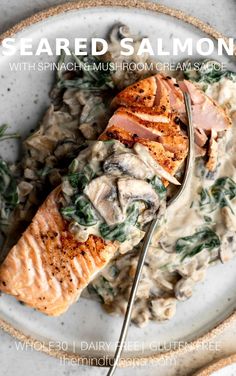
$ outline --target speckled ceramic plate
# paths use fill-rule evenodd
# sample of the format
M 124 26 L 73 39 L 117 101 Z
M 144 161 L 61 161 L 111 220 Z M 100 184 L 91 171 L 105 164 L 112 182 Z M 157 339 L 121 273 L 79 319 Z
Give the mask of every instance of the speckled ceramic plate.
M 43 35 L 52 41 L 56 37 L 72 38 L 77 37 L 105 36 L 109 28 L 118 21 L 129 25 L 132 31 L 151 38 L 162 37 L 165 41 L 164 45 L 168 48 L 173 35 L 183 40 L 188 36 L 195 40 L 208 34 L 213 38 L 221 36 L 217 31 L 197 20 L 180 12 L 156 4 L 131 1 L 98 0 L 66 4 L 39 14 L 21 23 L 6 33 L 4 37 L 14 35 L 17 40 L 21 37 L 33 38 L 35 45 Z M 121 365 L 129 365 L 146 361 L 150 362 L 162 358 L 161 347 L 166 351 L 165 357 L 190 349 L 193 344 L 199 344 L 200 339 L 208 340 L 220 331 L 235 318 L 233 313 L 236 305 L 236 277 L 235 272 L 236 260 L 224 265 L 219 265 L 209 270 L 205 281 L 196 287 L 193 298 L 178 305 L 176 315 L 171 321 L 160 323 L 151 322 L 144 330 L 131 325 L 128 338 L 128 345 L 125 351 Z M 20 304 L 10 296 L 2 295 L 0 299 L 0 326 L 14 336 L 37 349 L 58 357 L 64 356 L 73 358 L 78 361 L 84 358 L 84 362 L 96 364 L 96 359 L 113 353 L 122 323 L 122 318 L 107 316 L 96 302 L 82 299 L 71 307 L 68 312 L 58 318 L 50 318 Z M 12 130 L 16 130 L 24 136 L 37 125 L 49 102 L 48 93 L 54 79 L 54 74 L 49 71 L 10 71 L 10 64 L 25 61 L 36 63 L 40 61 L 55 61 L 47 56 L 22 58 L 17 55 L 13 57 L 0 57 L 0 94 L 1 102 L 0 123 L 7 123 L 11 125 Z M 18 152 L 16 143 L 12 141 L 0 144 L 0 155 L 7 159 L 13 160 L 17 158 Z M 221 57 L 226 63 L 230 63 L 226 57 Z M 187 57 L 179 55 L 178 60 Z M 184 343 L 193 341 L 190 346 Z M 104 358 L 99 364 L 104 365 Z
M 236 356 L 235 354 L 228 357 L 218 360 L 219 361 L 213 363 L 201 370 L 197 372 L 194 376 L 234 376 L 236 373 Z

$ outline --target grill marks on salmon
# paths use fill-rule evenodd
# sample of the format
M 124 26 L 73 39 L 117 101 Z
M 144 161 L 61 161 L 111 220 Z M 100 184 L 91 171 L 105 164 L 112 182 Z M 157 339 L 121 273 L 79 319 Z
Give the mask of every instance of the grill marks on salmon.
M 88 284 L 98 271 L 99 272 L 114 255 L 118 247 L 116 243 L 106 242 L 101 238 L 96 236 L 90 235 L 88 239 L 85 243 L 78 242 L 73 235 L 68 229 L 68 223 L 64 221 L 59 211 L 59 203 L 62 189 L 58 187 L 50 194 L 44 203 L 37 212 L 31 223 L 18 242 L 11 250 L 6 259 L 0 268 L 0 290 L 14 296 L 19 300 L 36 309 L 48 315 L 55 316 L 59 315 L 66 311 L 79 297 L 81 292 Z

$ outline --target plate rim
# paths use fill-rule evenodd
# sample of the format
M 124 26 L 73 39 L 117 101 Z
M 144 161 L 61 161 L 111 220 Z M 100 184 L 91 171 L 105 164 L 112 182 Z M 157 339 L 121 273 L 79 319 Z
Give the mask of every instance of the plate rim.
M 227 42 L 230 39 L 216 29 L 203 21 L 180 10 L 153 2 L 150 0 L 129 0 L 128 5 L 126 0 L 78 0 L 51 7 L 36 13 L 17 23 L 4 32 L 0 36 L 0 46 L 2 43 L 3 39 L 11 37 L 33 25 L 55 16 L 71 11 L 93 8 L 104 8 L 109 7 L 113 8 L 138 9 L 146 10 L 167 15 L 189 24 L 215 39 L 222 38 Z M 55 358 L 75 361 L 79 364 L 86 365 L 104 367 L 108 367 L 112 358 L 106 358 L 103 365 L 98 364 L 100 359 L 104 361 L 104 357 L 91 355 L 87 356 L 78 353 L 60 350 L 47 345 L 42 341 L 24 333 L 23 331 L 18 329 L 13 325 L 0 317 L 0 329 L 7 333 L 12 337 L 22 342 L 36 350 L 42 352 Z M 157 352 L 150 355 L 131 356 L 127 359 L 122 357 L 119 363 L 119 367 L 126 367 L 137 366 L 154 362 L 166 360 L 170 357 L 189 352 L 198 348 L 199 345 L 213 339 L 220 334 L 234 322 L 236 321 L 236 309 L 218 324 L 204 334 L 189 342 L 184 346 L 174 350 L 170 350 L 164 353 Z M 236 44 L 233 51 L 236 57 Z M 88 364 L 83 362 L 88 360 Z M 200 373 L 201 376 L 206 376 Z
M 202 368 L 193 375 L 194 376 L 211 376 L 213 371 L 214 372 L 215 372 L 220 370 L 235 363 L 236 363 L 236 355 L 234 352 L 234 354 L 224 357 L 216 361 L 212 362 L 206 367 Z
M 165 14 L 174 18 L 176 18 L 195 27 L 215 39 L 223 38 L 227 43 L 230 39 L 216 29 L 203 21 L 180 10 L 160 4 L 152 2 L 151 0 L 129 0 L 128 5 L 126 0 L 76 0 L 50 7 L 44 10 L 38 12 L 28 17 L 17 23 L 1 34 L 0 35 L 0 44 L 2 44 L 3 39 L 10 37 L 16 34 L 32 25 L 51 17 L 74 10 L 94 8 L 115 7 L 122 7 L 128 9 L 134 8 L 153 11 L 159 13 Z M 234 55 L 236 55 L 236 44 L 234 47 Z
M 0 329 L 1 329 L 12 337 L 37 351 L 41 352 L 58 359 L 63 359 L 63 361 L 72 361 L 80 365 L 94 366 L 103 368 L 104 367 L 109 367 L 114 357 L 100 356 L 92 354 L 88 356 L 70 351 L 63 351 L 56 346 L 55 349 L 51 344 L 47 345 L 45 342 L 35 338 L 31 335 L 25 334 L 22 330 L 18 329 L 0 317 Z M 204 344 L 214 339 L 233 324 L 236 320 L 236 309 L 227 318 L 206 333 L 199 337 L 178 348 L 163 353 L 159 352 L 148 355 L 134 356 L 124 357 L 120 359 L 118 366 L 121 368 L 133 367 L 135 363 L 135 367 L 147 365 L 150 363 L 158 364 L 158 362 L 162 362 L 174 357 L 198 350 Z M 205 376 L 205 374 L 197 373 L 196 376 Z M 205 370 L 205 368 L 201 368 L 201 370 Z

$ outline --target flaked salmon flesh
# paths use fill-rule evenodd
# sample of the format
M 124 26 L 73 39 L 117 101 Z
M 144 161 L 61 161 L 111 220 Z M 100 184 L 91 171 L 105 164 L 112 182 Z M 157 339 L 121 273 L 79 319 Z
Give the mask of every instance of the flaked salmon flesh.
M 110 120 L 107 128 L 101 138 L 109 138 L 110 129 L 115 127 L 117 136 L 119 132 L 118 128 L 122 128 L 135 136 L 136 142 L 139 137 L 162 143 L 165 149 L 174 153 L 176 158 L 176 150 L 180 148 L 187 153 L 187 142 L 181 129 L 173 126 L 173 118 L 177 116 L 184 123 L 186 123 L 186 117 L 183 92 L 187 92 L 191 98 L 193 123 L 195 130 L 195 148 L 196 156 L 203 156 L 207 154 L 211 159 L 211 163 L 206 164 L 207 168 L 211 170 L 215 170 L 217 163 L 217 156 L 218 146 L 217 142 L 218 134 L 227 130 L 231 125 L 231 120 L 225 110 L 216 103 L 192 83 L 185 80 L 178 82 L 173 77 L 158 74 L 150 78 L 145 79 L 123 90 L 112 102 L 113 108 L 118 108 Z M 171 135 L 166 133 L 169 127 L 172 129 Z M 122 131 L 118 138 L 122 141 Z M 215 134 L 214 143 L 211 134 Z

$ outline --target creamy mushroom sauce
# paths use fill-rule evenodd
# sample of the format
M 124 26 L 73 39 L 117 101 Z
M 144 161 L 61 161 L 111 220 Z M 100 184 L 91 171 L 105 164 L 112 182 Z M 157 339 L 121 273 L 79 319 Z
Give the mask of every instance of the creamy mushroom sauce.
M 63 198 L 61 212 L 64 218 L 70 223 L 69 228 L 78 241 L 85 242 L 91 234 L 101 237 L 107 241 L 116 241 L 120 253 L 125 253 L 129 251 L 141 241 L 145 234 L 144 229 L 146 224 L 154 218 L 161 203 L 166 197 L 166 190 L 161 180 L 161 176 L 157 175 L 161 168 L 149 154 L 144 146 L 136 143 L 131 150 L 118 141 L 111 140 L 109 141 L 98 141 L 92 142 L 74 159 L 69 168 L 69 173 L 63 180 L 62 186 Z M 142 158 L 147 152 L 150 158 Z

